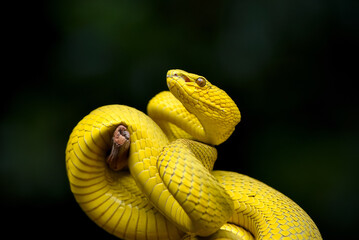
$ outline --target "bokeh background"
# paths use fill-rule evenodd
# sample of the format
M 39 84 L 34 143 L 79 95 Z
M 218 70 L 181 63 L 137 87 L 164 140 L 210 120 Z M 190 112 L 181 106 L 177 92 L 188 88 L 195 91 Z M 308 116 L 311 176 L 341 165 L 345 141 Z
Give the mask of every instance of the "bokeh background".
M 358 189 L 359 131 L 358 91 L 354 84 L 357 77 L 358 56 L 355 51 L 359 39 L 358 2 L 349 0 L 253 1 L 248 0 L 204 1 L 187 0 L 181 1 L 61 0 L 18 3 L 2 10 L 10 14 L 5 23 L 8 33 L 2 36 L 10 42 L 4 48 L 12 53 L 5 59 L 11 74 L 3 77 L 1 101 L 0 138 L 0 169 L 1 201 L 5 214 L 3 228 L 16 236 L 20 235 L 47 238 L 116 239 L 90 221 L 76 203 L 70 191 L 65 169 L 65 147 L 71 130 L 82 117 L 99 106 L 115 103 L 126 104 L 145 111 L 148 100 L 158 92 L 166 89 L 165 74 L 168 69 L 177 68 L 204 75 L 213 83 L 225 90 L 237 103 L 242 113 L 242 120 L 232 137 L 219 148 L 219 158 L 215 168 L 241 172 L 258 179 L 286 194 L 306 210 L 316 223 L 325 239 L 353 239 L 358 215 Z

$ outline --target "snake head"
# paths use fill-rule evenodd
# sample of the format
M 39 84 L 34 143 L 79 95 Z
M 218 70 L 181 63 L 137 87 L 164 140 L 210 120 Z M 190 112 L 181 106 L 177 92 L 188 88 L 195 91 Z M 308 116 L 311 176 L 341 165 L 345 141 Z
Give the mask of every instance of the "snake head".
M 206 89 L 210 87 L 211 84 L 208 81 L 205 77 L 183 71 L 183 70 L 176 69 L 174 70 L 169 70 L 167 73 L 167 83 L 170 84 L 172 79 L 173 80 L 176 79 L 176 80 L 183 81 L 189 86 Z M 170 88 L 170 85 L 167 86 Z
M 228 96 L 226 92 L 212 84 L 204 77 L 196 74 L 186 72 L 186 71 L 176 69 L 167 71 L 167 84 L 170 91 L 184 106 L 187 110 L 198 118 L 208 135 L 213 135 L 210 137 L 209 143 L 216 145 L 221 143 L 227 139 L 231 134 L 241 118 L 240 112 L 237 106 L 232 99 Z

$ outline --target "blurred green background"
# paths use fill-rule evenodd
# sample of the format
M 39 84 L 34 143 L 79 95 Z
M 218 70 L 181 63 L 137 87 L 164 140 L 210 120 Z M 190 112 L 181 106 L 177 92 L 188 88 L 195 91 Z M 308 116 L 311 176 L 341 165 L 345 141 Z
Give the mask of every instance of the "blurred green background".
M 3 37 L 10 42 L 4 47 L 12 53 L 4 60 L 13 67 L 3 83 L 2 106 L 0 124 L 0 164 L 1 202 L 5 212 L 5 228 L 16 236 L 23 235 L 41 238 L 58 237 L 93 239 L 116 239 L 90 221 L 76 203 L 70 191 L 65 169 L 65 147 L 71 130 L 82 117 L 101 105 L 116 103 L 129 105 L 145 111 L 148 100 L 160 91 L 166 90 L 165 77 L 167 69 L 178 68 L 206 76 L 211 82 L 225 90 L 237 103 L 242 113 L 242 120 L 232 137 L 219 148 L 219 158 L 215 168 L 241 172 L 258 179 L 286 194 L 306 210 L 316 223 L 325 239 L 354 238 L 353 230 L 358 214 L 359 107 L 358 92 L 354 85 L 357 73 L 358 17 L 358 2 L 334 0 L 270 1 L 197 1 L 193 0 L 179 1 L 58 0 L 20 3 L 2 10 L 11 14 L 5 23 L 9 32 Z

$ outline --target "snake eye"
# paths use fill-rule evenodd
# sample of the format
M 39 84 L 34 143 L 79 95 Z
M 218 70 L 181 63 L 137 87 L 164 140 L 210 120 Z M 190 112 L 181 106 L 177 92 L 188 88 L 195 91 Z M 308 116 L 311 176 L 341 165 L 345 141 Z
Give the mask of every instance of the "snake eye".
M 196 84 L 200 87 L 204 87 L 206 84 L 206 80 L 204 78 L 200 77 L 196 79 Z

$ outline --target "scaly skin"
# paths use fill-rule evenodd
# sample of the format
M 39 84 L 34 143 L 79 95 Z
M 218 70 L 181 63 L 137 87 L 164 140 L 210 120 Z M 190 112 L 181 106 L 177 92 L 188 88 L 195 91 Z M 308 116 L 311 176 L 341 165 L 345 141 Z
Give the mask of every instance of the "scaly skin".
M 90 218 L 107 231 L 121 238 L 129 239 L 194 239 L 205 236 L 209 239 L 227 238 L 232 239 L 278 239 L 321 239 L 320 233 L 312 220 L 299 206 L 282 194 L 255 179 L 236 173 L 211 170 L 218 154 L 213 146 L 222 143 L 230 136 L 240 119 L 240 113 L 236 105 L 224 91 L 211 84 L 204 77 L 179 70 L 170 70 L 167 74 L 167 84 L 171 92 L 163 92 L 154 97 L 148 104 L 148 113 L 151 118 L 139 111 L 130 107 L 119 105 L 104 106 L 95 110 L 78 123 L 70 136 L 66 151 L 66 165 L 71 188 L 78 203 Z M 119 124 L 126 125 L 131 136 L 128 164 L 131 175 L 125 171 L 115 172 L 107 166 L 105 159 L 111 146 L 111 137 L 114 130 Z
M 158 123 L 163 128 L 165 132 L 171 136 L 168 126 L 161 123 L 169 123 L 183 130 L 197 140 L 208 144 L 217 145 L 227 140 L 234 130 L 241 118 L 240 113 L 235 103 L 224 91 L 213 85 L 202 76 L 191 74 L 181 70 L 170 70 L 167 74 L 167 84 L 171 92 L 163 92 L 159 94 L 150 101 L 147 108 L 148 115 Z M 205 85 L 201 87 L 196 84 L 196 79 L 201 79 L 205 81 Z M 177 138 L 187 137 L 187 135 L 181 136 L 176 135 Z
M 141 156 L 148 162 L 152 155 L 158 154 L 164 146 L 168 144 L 168 140 L 157 125 L 146 115 L 131 107 L 119 105 L 111 105 L 96 109 L 78 123 L 71 134 L 66 151 L 66 167 L 71 189 L 77 201 L 88 216 L 100 226 L 110 233 L 124 239 L 179 239 L 184 235 L 150 204 L 146 197 L 137 186 L 133 177 L 127 172 L 114 172 L 107 166 L 105 159 L 107 152 L 111 147 L 111 141 L 112 133 L 119 124 L 125 124 L 131 133 L 130 156 L 134 158 Z

